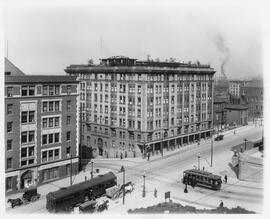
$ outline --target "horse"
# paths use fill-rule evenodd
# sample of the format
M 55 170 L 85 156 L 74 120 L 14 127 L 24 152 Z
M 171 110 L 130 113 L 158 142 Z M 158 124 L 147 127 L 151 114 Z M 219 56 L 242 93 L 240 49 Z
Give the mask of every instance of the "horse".
M 15 198 L 17 199 L 8 199 L 7 203 L 11 202 L 9 203 L 11 203 L 11 207 L 13 208 L 18 205 L 19 205 L 19 206 L 23 204 L 23 201 L 19 198 Z
M 99 212 L 101 212 L 105 210 L 105 209 L 108 210 L 108 202 L 110 201 L 107 200 L 102 203 L 103 204 L 98 205 L 97 210 Z
M 125 186 L 125 193 L 131 193 L 134 189 L 134 184 L 132 182 L 128 182 Z

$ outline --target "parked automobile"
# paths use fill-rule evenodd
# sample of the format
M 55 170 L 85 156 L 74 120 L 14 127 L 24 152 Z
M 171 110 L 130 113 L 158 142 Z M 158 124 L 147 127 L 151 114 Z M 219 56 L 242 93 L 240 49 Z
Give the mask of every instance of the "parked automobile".
M 225 135 L 219 135 L 213 140 L 218 141 L 223 140 L 224 136 Z

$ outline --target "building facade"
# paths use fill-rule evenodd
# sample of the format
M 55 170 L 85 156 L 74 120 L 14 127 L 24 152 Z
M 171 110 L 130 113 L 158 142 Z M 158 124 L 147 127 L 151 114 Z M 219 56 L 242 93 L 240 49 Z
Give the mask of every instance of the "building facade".
M 248 81 L 240 80 L 230 80 L 229 83 L 229 93 L 235 97 L 236 97 L 240 98 L 241 94 L 241 87 L 242 87 L 248 84 Z
M 241 90 L 241 97 L 242 103 L 247 105 L 249 109 L 248 112 L 248 116 L 250 120 L 252 120 L 256 118 L 263 117 L 263 81 L 252 81 L 242 87 Z
M 228 105 L 225 107 L 226 113 L 226 124 L 230 126 L 240 126 L 247 125 L 248 123 L 248 107 L 239 105 Z
M 70 65 L 64 70 L 70 75 L 79 77 L 80 83 L 80 93 L 82 122 L 81 133 L 82 145 L 92 148 L 92 157 L 116 157 L 145 156 L 146 152 L 158 153 L 158 151 L 162 153 L 164 148 L 170 149 L 177 146 L 179 147 L 199 139 L 210 137 L 213 129 L 213 93 L 214 89 L 213 82 L 214 69 L 208 65 L 146 61 L 139 61 L 127 57 L 119 56 L 103 59 L 99 65 L 87 64 L 89 65 Z
M 78 92 L 78 82 L 75 77 L 61 76 L 12 76 L 12 72 L 9 76 L 5 76 L 5 140 L 6 144 L 5 153 L 5 163 L 6 193 L 10 193 L 22 190 L 28 187 L 34 186 L 67 176 L 72 172 L 77 172 L 78 166 L 78 134 L 79 130 L 78 121 L 79 117 L 78 104 L 79 99 Z

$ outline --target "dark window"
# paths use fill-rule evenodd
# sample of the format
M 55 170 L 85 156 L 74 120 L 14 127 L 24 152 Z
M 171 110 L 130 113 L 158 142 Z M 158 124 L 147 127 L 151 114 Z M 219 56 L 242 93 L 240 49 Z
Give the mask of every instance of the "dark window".
M 23 96 L 27 96 L 28 91 L 28 87 L 26 86 L 22 86 L 21 91 L 21 95 Z
M 7 158 L 7 169 L 13 168 L 12 167 L 12 158 Z
M 42 154 L 42 162 L 48 161 L 47 160 L 47 151 L 43 151 Z
M 27 157 L 27 148 L 22 148 L 21 151 L 21 158 L 23 158 Z
M 52 95 L 54 95 L 54 87 L 55 86 L 51 85 L 49 87 L 49 93 L 50 97 Z
M 47 144 L 47 135 L 43 135 L 42 138 L 42 144 Z
M 55 143 L 58 143 L 59 141 L 59 133 L 55 133 Z
M 55 159 L 59 159 L 59 149 L 55 149 Z
M 55 85 L 55 95 L 59 95 L 60 93 L 60 86 L 59 85 Z
M 12 177 L 8 177 L 7 179 L 6 177 L 6 190 L 11 190 L 12 188 Z
M 28 112 L 22 112 L 21 115 L 21 123 L 27 123 L 27 116 Z
M 71 94 L 71 85 L 67 85 L 66 89 L 67 87 L 67 94 Z
M 49 127 L 53 127 L 53 118 L 49 118 Z
M 29 122 L 31 122 L 29 123 L 34 122 L 35 118 L 35 111 L 29 111 Z
M 71 149 L 72 148 L 68 147 L 66 149 L 66 155 L 69 156 L 70 156 L 70 153 Z
M 49 134 L 49 144 L 52 144 L 53 142 L 53 134 Z
M 28 149 L 28 156 L 34 156 L 34 146 L 30 147 Z
M 8 115 L 12 114 L 13 104 L 7 104 L 7 115 Z
M 21 143 L 24 144 L 22 143 L 27 143 L 27 132 L 22 132 L 21 135 Z
M 13 126 L 12 128 L 13 124 L 12 122 L 11 122 L 7 122 L 7 130 L 8 134 L 9 132 L 13 132 L 12 131 Z
M 29 165 L 34 164 L 34 159 L 30 159 L 29 161 L 28 159 L 28 163 Z
M 49 161 L 53 160 L 53 150 L 49 150 Z
M 49 103 L 49 111 L 53 111 L 53 107 L 54 103 L 55 102 L 51 101 Z
M 71 140 L 71 132 L 69 130 L 66 134 L 66 140 L 69 141 Z
M 43 128 L 47 128 L 47 118 L 43 118 L 42 122 L 43 121 L 42 123 L 43 125 L 42 124 Z
M 34 96 L 35 94 L 35 86 L 29 86 L 29 96 Z
M 35 132 L 33 131 L 29 131 L 29 142 L 34 142 L 34 140 Z
M 8 140 L 7 141 L 7 151 L 12 150 L 12 140 L 10 139 Z
M 55 117 L 55 127 L 59 127 L 59 120 L 60 118 L 59 117 Z
M 27 165 L 27 160 L 23 160 L 25 161 L 21 161 L 21 166 L 23 166 Z

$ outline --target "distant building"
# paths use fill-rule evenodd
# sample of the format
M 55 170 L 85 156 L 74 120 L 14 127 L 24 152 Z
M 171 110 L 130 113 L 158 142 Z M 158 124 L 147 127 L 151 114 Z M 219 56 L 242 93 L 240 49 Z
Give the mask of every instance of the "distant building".
M 6 72 L 11 72 L 5 78 L 5 167 L 6 193 L 10 193 L 22 190 L 28 187 L 52 181 L 69 175 L 71 171 L 71 164 L 73 172 L 77 172 L 78 168 L 78 126 L 78 120 L 79 116 L 78 111 L 78 82 L 75 77 L 63 76 L 39 76 L 41 75 L 29 76 L 19 74 L 20 71 L 12 69 L 8 63 Z
M 248 116 L 250 120 L 253 120 L 255 118 L 263 117 L 263 81 L 252 81 L 242 87 L 241 90 L 241 97 L 242 103 L 247 105 L 249 109 L 248 112 Z
M 247 125 L 248 123 L 248 107 L 240 105 L 227 105 L 223 108 L 226 110 L 226 124 L 230 126 L 236 126 L 234 125 L 240 126 Z
M 228 79 L 226 75 L 223 75 L 219 76 L 215 76 L 214 91 L 214 98 L 217 99 L 225 99 L 229 101 L 229 83 Z
M 216 130 L 220 130 L 224 128 L 226 124 L 226 112 L 225 108 L 228 104 L 228 101 L 226 100 L 215 100 L 213 106 L 213 117 L 214 127 Z
M 24 73 L 16 66 L 9 60 L 6 57 L 5 59 L 5 74 L 6 76 L 10 75 L 15 76 L 22 76 L 26 74 Z
M 100 65 L 94 65 L 91 63 L 87 65 L 70 65 L 65 70 L 69 75 L 78 76 L 80 83 L 80 95 L 82 115 L 82 144 L 93 149 L 93 157 L 114 157 L 137 156 L 145 155 L 148 151 L 154 153 L 161 151 L 165 148 L 169 149 L 177 146 L 179 147 L 199 139 L 210 137 L 213 130 L 213 79 L 214 69 L 207 65 L 172 62 L 139 61 L 123 56 L 115 56 L 106 59 L 102 59 Z
M 240 90 L 241 92 L 241 87 L 242 87 L 248 84 L 248 81 L 240 80 L 230 80 L 229 83 L 229 93 L 235 97 L 236 97 L 240 98 L 241 93 Z

